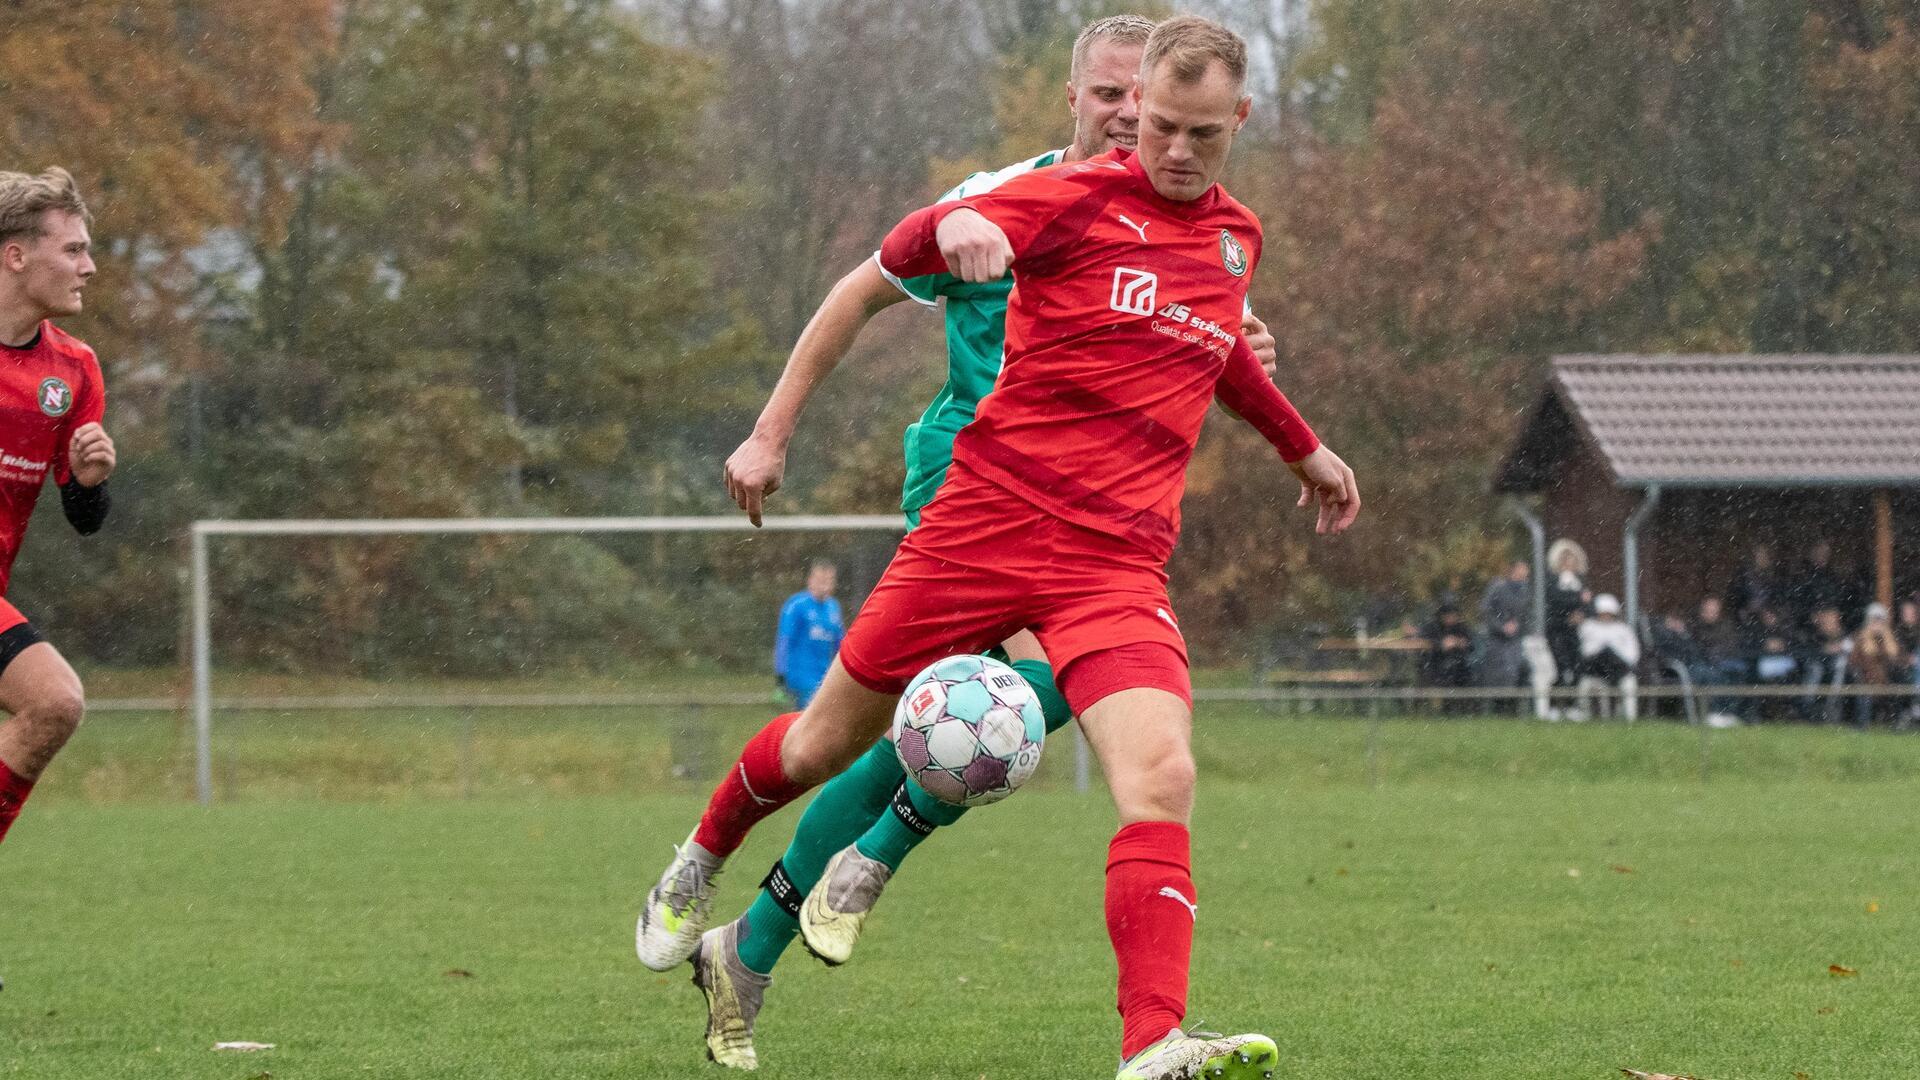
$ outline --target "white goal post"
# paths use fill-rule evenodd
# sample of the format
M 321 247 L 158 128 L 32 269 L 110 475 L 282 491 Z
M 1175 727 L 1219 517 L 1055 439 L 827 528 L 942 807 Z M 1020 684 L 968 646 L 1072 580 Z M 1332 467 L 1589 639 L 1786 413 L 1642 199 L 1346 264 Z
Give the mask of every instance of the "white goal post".
M 202 520 L 192 523 L 190 537 L 190 639 L 197 798 L 202 805 L 213 800 L 212 719 L 211 571 L 208 541 L 214 537 L 281 537 L 485 534 L 563 534 L 737 532 L 755 529 L 743 514 L 719 516 L 483 518 L 431 519 L 303 519 Z M 897 512 L 883 515 L 765 516 L 763 530 L 782 532 L 866 531 L 906 532 L 903 516 Z

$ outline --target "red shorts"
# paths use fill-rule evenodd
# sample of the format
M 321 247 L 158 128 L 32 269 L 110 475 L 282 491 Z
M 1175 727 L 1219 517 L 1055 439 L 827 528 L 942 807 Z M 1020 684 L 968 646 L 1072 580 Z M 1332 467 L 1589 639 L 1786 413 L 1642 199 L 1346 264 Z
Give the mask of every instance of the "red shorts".
M 1112 691 L 1140 687 L 1162 688 L 1191 702 L 1186 650 L 1168 599 L 1164 563 L 1127 541 L 1076 525 L 1040 510 L 955 463 L 918 528 L 908 534 L 882 578 L 862 606 L 839 650 L 842 665 L 857 682 L 880 693 L 897 694 L 923 668 L 945 656 L 983 651 L 1024 628 L 1034 631 L 1060 678 L 1062 690 L 1076 714 Z M 1112 665 L 1075 663 L 1117 647 L 1142 644 L 1166 647 L 1141 654 L 1166 659 L 1129 666 L 1138 674 L 1115 680 Z M 1074 679 L 1076 668 L 1102 677 Z
M 0 597 L 0 633 L 10 630 L 29 621 L 27 617 L 3 597 Z

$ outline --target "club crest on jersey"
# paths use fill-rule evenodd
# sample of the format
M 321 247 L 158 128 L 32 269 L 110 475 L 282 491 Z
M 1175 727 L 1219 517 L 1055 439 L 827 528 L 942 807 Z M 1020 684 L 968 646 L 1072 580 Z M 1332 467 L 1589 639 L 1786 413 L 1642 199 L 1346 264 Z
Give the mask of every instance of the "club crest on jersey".
M 1220 243 L 1221 255 L 1224 267 L 1236 277 L 1243 276 L 1247 269 L 1247 257 L 1244 248 L 1229 230 L 1222 229 Z
M 71 388 L 62 380 L 56 377 L 48 377 L 39 384 L 37 395 L 38 404 L 43 413 L 51 417 L 60 417 L 69 412 L 73 404 L 73 394 Z

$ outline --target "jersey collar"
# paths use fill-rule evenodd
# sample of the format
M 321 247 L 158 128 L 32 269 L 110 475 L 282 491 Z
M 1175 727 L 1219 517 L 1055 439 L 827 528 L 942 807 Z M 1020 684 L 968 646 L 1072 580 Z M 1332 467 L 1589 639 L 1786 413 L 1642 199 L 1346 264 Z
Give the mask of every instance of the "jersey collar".
M 0 348 L 21 352 L 27 352 L 36 349 L 44 339 L 46 334 L 47 322 L 43 320 L 36 328 L 34 334 L 24 344 L 16 345 L 0 342 Z
M 1176 201 L 1165 198 L 1154 188 L 1137 153 L 1127 148 L 1116 146 L 1104 156 L 1122 165 L 1137 178 L 1143 197 L 1181 218 L 1192 218 L 1212 210 L 1219 201 L 1221 189 L 1217 182 L 1211 186 L 1196 199 L 1189 201 Z

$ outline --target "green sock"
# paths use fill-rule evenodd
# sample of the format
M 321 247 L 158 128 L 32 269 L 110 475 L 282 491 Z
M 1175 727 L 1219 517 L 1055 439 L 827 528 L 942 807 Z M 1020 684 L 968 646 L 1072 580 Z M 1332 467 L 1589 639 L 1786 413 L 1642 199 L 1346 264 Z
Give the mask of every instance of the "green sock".
M 778 887 L 796 907 L 817 882 L 827 862 L 886 812 L 889 798 L 904 776 L 891 742 L 883 739 L 841 774 L 823 786 L 803 813 L 789 847 L 748 910 L 745 929 L 738 946 L 739 957 L 751 971 L 769 974 L 799 931 L 796 918 L 773 892 Z
M 854 845 L 860 853 L 898 871 L 906 856 L 936 828 L 954 823 L 967 812 L 967 808 L 954 806 L 935 799 L 912 781 L 902 779 L 891 805 Z M 1010 665 L 1030 684 L 1041 706 L 1047 730 L 1050 734 L 1071 720 L 1071 713 L 1055 682 L 1051 668 L 1045 662 L 1031 659 L 1015 662 Z
M 1012 662 L 1010 666 L 1025 679 L 1034 692 L 1043 712 L 1046 732 L 1050 735 L 1072 720 L 1072 714 L 1067 702 L 1055 681 L 1053 670 L 1046 662 L 1034 658 Z

